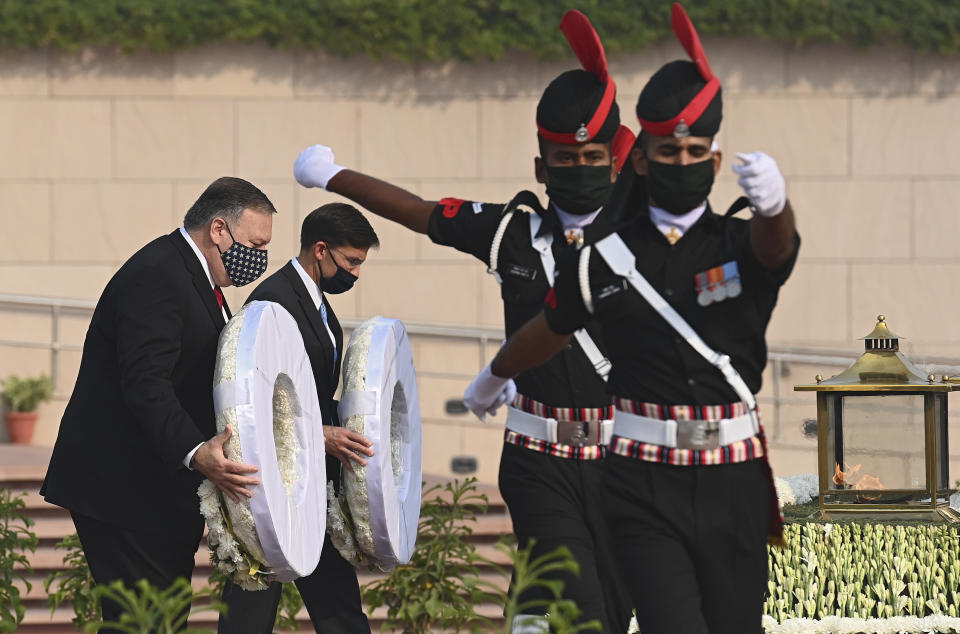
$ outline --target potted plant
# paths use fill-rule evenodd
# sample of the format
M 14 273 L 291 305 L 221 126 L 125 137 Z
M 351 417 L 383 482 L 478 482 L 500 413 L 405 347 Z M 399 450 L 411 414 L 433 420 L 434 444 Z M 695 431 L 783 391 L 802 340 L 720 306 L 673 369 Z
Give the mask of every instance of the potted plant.
M 40 403 L 47 401 L 51 398 L 53 391 L 52 381 L 49 376 L 44 375 L 33 378 L 21 378 L 16 375 L 12 375 L 0 382 L 1 393 L 0 398 L 7 410 L 4 417 L 12 443 L 26 444 L 31 441 L 38 416 L 37 409 Z

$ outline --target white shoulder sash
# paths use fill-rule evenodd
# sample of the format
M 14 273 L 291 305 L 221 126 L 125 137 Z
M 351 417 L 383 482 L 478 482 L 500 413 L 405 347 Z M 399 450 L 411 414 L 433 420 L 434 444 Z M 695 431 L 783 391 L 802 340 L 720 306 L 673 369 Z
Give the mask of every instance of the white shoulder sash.
M 756 407 L 756 399 L 732 364 L 728 355 L 717 352 L 708 345 L 702 339 L 675 309 L 664 299 L 636 269 L 636 258 L 617 233 L 612 233 L 595 244 L 596 250 L 615 274 L 624 277 L 659 314 L 709 363 L 720 370 L 727 382 L 752 412 Z
M 531 245 L 540 255 L 541 262 L 548 284 L 553 287 L 555 275 L 555 262 L 552 251 L 553 234 L 549 233 L 542 236 L 537 236 L 543 218 L 527 205 L 519 204 L 513 209 L 505 213 L 491 244 L 488 272 L 494 276 L 498 284 L 502 284 L 502 278 L 497 271 L 499 251 L 503 236 L 516 209 L 528 213 L 530 225 Z M 611 366 L 609 361 L 600 350 L 585 329 L 578 329 L 573 335 L 595 370 L 602 380 L 607 381 Z

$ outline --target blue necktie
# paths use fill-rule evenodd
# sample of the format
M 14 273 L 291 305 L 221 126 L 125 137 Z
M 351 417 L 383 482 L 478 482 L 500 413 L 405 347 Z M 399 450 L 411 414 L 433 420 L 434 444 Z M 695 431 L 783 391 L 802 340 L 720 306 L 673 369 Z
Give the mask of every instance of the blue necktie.
M 328 316 L 326 306 L 321 299 L 320 308 L 319 308 L 322 320 L 329 333 Z M 334 342 L 334 349 L 333 366 L 335 369 L 337 363 L 338 355 L 338 351 Z

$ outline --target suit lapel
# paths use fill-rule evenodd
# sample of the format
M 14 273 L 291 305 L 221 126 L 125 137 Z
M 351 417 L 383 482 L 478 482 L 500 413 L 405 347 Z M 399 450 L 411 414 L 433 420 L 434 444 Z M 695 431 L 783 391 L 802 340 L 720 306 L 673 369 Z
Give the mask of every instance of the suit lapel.
M 281 270 L 288 280 L 298 297 L 298 302 L 307 320 L 324 350 L 328 359 L 332 359 L 334 353 L 333 346 L 319 311 L 316 307 L 302 279 L 289 261 Z
M 198 259 L 196 254 L 184 238 L 178 228 L 169 235 L 184 261 L 185 266 L 191 274 L 193 284 L 202 302 L 218 331 L 222 329 L 225 324 L 223 314 L 217 301 L 208 277 Z

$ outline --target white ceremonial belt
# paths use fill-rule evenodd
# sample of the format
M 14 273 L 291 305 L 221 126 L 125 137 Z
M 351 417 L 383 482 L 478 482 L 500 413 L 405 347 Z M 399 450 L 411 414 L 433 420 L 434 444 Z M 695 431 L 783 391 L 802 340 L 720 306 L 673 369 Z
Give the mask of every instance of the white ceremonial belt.
M 633 440 L 673 448 L 696 450 L 710 450 L 752 437 L 759 432 L 755 416 L 750 412 L 734 418 L 715 421 L 701 420 L 663 420 L 630 413 L 617 409 L 615 413 L 614 433 L 619 436 Z
M 597 445 L 609 445 L 614 431 L 614 420 L 584 421 L 559 421 L 554 418 L 545 418 L 524 411 L 512 406 L 508 406 L 506 424 L 507 429 L 523 435 L 548 442 L 574 446 Z

